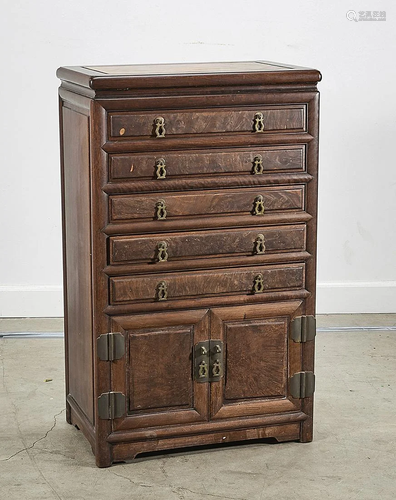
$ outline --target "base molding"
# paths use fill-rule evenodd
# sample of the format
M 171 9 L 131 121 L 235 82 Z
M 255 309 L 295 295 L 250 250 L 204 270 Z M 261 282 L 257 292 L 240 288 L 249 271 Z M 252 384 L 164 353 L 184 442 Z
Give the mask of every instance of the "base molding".
M 142 453 L 192 447 L 207 445 L 242 442 L 246 442 L 250 440 L 273 438 L 280 442 L 291 441 L 298 441 L 300 438 L 300 422 L 295 423 L 229 431 L 215 432 L 199 435 L 176 437 L 164 439 L 146 440 L 141 442 L 129 443 L 120 443 L 113 446 L 113 462 L 117 462 L 134 459 L 138 454 Z

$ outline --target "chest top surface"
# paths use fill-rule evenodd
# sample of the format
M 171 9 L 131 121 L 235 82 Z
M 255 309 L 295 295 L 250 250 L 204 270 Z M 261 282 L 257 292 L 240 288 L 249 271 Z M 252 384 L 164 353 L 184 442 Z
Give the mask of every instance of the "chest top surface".
M 96 90 L 127 90 L 135 88 L 150 87 L 161 88 L 199 86 L 223 86 L 240 84 L 249 85 L 288 84 L 316 84 L 322 77 L 318 70 L 291 65 L 265 61 L 243 61 L 235 62 L 148 64 L 88 66 L 71 66 L 58 68 L 57 76 L 63 81 Z

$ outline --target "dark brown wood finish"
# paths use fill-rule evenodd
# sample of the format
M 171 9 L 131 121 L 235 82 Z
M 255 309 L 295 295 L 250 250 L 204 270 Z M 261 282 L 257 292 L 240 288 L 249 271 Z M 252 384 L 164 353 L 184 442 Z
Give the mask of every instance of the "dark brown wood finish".
M 206 152 L 196 151 L 181 152 L 164 151 L 153 154 L 111 155 L 109 159 L 110 163 L 110 180 L 114 181 L 126 179 L 157 179 L 157 161 L 163 159 L 166 166 L 166 177 L 162 180 L 165 188 L 169 179 L 197 176 L 234 175 L 246 174 L 259 175 L 254 173 L 255 158 L 261 157 L 263 173 L 278 171 L 282 172 L 286 171 L 301 172 L 305 170 L 305 146 L 291 146 L 282 146 L 262 147 L 254 149 L 235 150 L 219 152 L 210 151 Z
M 168 274 L 157 274 L 145 276 L 117 277 L 110 279 L 110 303 L 115 305 L 120 303 L 133 302 L 155 302 L 159 300 L 157 292 L 159 283 L 164 282 L 167 287 L 168 301 L 209 296 L 218 296 L 236 294 L 253 294 L 255 280 L 258 275 L 262 275 L 262 289 L 259 293 L 278 290 L 299 289 L 304 288 L 304 274 L 305 268 L 304 264 L 292 264 L 280 266 L 266 266 L 249 268 L 225 269 L 217 271 L 204 271 L 184 272 Z
M 169 233 L 156 236 L 128 236 L 110 237 L 109 262 L 112 265 L 127 263 L 136 264 L 142 263 L 153 264 L 148 270 L 155 272 L 167 270 L 167 265 L 176 261 L 180 261 L 180 266 L 190 268 L 183 262 L 187 259 L 207 259 L 211 257 L 222 256 L 226 257 L 240 255 L 245 257 L 250 256 L 278 254 L 280 252 L 305 251 L 306 229 L 304 223 L 299 225 L 274 227 L 262 226 L 252 229 L 236 229 L 182 233 Z M 160 249 L 164 242 L 166 246 L 166 254 L 161 255 Z
M 255 219 L 256 223 L 260 223 L 261 218 L 266 212 L 294 210 L 304 210 L 304 186 L 288 186 L 281 188 L 275 187 L 247 188 L 243 190 L 227 190 L 193 193 L 188 194 L 166 193 L 147 194 L 143 196 L 132 195 L 114 196 L 109 197 L 110 205 L 110 222 L 137 220 L 137 221 L 152 220 L 159 220 L 166 226 L 167 222 L 179 218 L 185 219 L 189 217 L 203 216 L 208 217 L 218 215 L 230 215 L 237 214 L 246 215 L 251 214 Z M 157 205 L 162 199 L 166 210 L 166 217 L 160 220 L 157 210 Z M 257 197 L 262 197 L 262 209 L 255 209 Z
M 161 117 L 164 121 L 164 137 L 168 135 L 199 134 L 221 134 L 227 132 L 254 132 L 255 116 L 257 112 L 263 114 L 263 132 L 284 131 L 306 131 L 306 109 L 305 105 L 282 107 L 277 106 L 243 109 L 233 108 L 210 111 L 190 109 L 181 111 L 161 112 Z M 158 111 L 144 114 L 132 113 L 117 113 L 109 115 L 110 124 L 109 129 L 110 139 L 120 137 L 156 137 L 155 119 L 159 116 Z
M 257 62 L 60 68 L 60 109 L 64 252 L 67 421 L 81 428 L 93 448 L 98 466 L 105 467 L 143 452 L 184 446 L 273 437 L 279 441 L 312 439 L 313 398 L 293 399 L 288 382 L 297 371 L 313 371 L 314 341 L 299 344 L 290 339 L 291 320 L 300 315 L 315 315 L 316 230 L 318 129 L 318 71 L 262 61 Z M 194 375 L 194 354 L 198 341 L 222 340 L 224 376 L 217 381 L 200 383 Z M 125 353 L 113 362 L 98 359 L 97 338 L 109 332 L 119 332 L 125 341 Z M 111 391 L 125 395 L 124 415 L 120 418 L 104 419 L 99 414 L 98 397 Z M 155 118 L 164 117 L 165 137 L 156 137 Z M 157 179 L 157 161 L 163 159 L 167 174 Z M 158 201 L 165 202 L 166 219 L 158 220 Z M 262 113 L 264 127 L 255 132 L 255 113 Z M 255 215 L 256 202 L 261 195 L 264 209 Z M 165 282 L 166 296 L 162 301 L 157 288 Z M 159 251 L 165 242 L 166 258 L 160 262 Z M 263 284 L 253 289 L 258 275 Z M 253 170 L 259 156 L 262 168 Z M 265 248 L 256 246 L 259 235 Z

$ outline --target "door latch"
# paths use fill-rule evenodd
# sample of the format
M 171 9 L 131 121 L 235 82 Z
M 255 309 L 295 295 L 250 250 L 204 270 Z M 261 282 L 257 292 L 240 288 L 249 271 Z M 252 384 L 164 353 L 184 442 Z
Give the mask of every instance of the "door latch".
M 197 382 L 201 383 L 218 381 L 222 378 L 224 370 L 223 365 L 224 354 L 223 351 L 223 342 L 219 340 L 210 340 L 206 341 L 200 342 L 194 346 L 194 377 Z

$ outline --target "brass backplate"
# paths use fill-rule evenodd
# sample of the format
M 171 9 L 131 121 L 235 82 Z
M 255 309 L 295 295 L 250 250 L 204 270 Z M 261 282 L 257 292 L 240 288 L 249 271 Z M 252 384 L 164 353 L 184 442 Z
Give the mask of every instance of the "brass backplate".
M 215 382 L 220 381 L 224 373 L 224 351 L 223 342 L 219 340 L 214 339 L 197 343 L 194 347 L 194 378 L 198 383 Z

